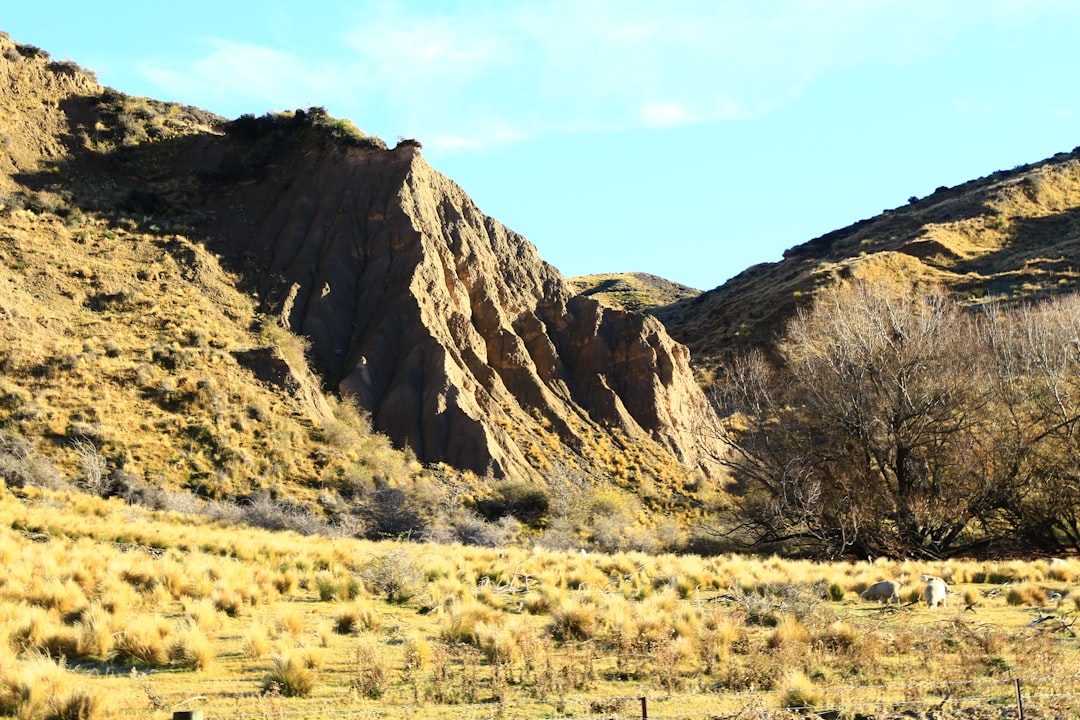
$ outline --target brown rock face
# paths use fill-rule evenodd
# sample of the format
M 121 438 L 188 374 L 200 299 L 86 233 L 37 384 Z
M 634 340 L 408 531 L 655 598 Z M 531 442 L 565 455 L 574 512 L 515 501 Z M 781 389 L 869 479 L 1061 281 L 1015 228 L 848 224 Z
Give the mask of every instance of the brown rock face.
M 585 434 L 617 429 L 627 438 L 664 449 L 689 466 L 703 463 L 711 450 L 697 431 L 712 413 L 691 374 L 687 349 L 671 340 L 659 322 L 643 315 L 606 309 L 593 300 L 575 296 L 560 272 L 540 259 L 534 245 L 481 212 L 459 186 L 431 168 L 412 145 L 387 150 L 326 146 L 288 155 L 260 180 L 236 186 L 219 200 L 217 225 L 225 234 L 229 253 L 245 258 L 245 272 L 262 272 L 261 297 L 293 330 L 311 339 L 313 361 L 330 383 L 371 413 L 376 428 L 413 449 L 422 462 L 442 462 L 496 476 L 533 474 L 544 459 L 526 455 L 540 428 L 558 436 L 561 448 L 581 453 Z

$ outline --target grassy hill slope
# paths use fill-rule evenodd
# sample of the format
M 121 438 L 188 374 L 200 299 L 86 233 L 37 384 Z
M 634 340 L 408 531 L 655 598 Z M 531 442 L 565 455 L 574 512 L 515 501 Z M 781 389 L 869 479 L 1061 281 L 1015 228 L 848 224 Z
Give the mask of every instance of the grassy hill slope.
M 601 273 L 570 278 L 570 283 L 583 295 L 594 298 L 606 306 L 616 309 L 647 313 L 651 313 L 661 308 L 685 299 L 696 297 L 701 291 L 646 273 Z
M 808 303 L 818 289 L 845 277 L 905 276 L 943 283 L 968 302 L 977 303 L 992 299 L 1015 303 L 1080 288 L 1080 153 L 1074 151 L 949 188 L 942 187 L 926 198 L 913 198 L 909 204 L 820 237 L 786 251 L 782 261 L 753 266 L 713 291 L 679 302 L 663 318 L 673 336 L 690 347 L 696 359 L 703 364 L 734 349 L 769 343 L 785 330 L 787 319 Z

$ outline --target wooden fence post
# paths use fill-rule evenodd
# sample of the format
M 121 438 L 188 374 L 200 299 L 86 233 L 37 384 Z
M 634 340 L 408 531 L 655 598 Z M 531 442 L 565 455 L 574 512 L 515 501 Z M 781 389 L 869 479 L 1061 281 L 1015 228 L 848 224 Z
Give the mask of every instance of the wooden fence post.
M 1014 680 L 1016 698 L 1018 709 L 1018 716 L 1019 720 L 1024 720 L 1024 714 L 1020 683 L 1018 678 Z
M 647 697 L 643 696 L 640 698 L 641 706 L 641 714 L 642 720 L 648 720 Z

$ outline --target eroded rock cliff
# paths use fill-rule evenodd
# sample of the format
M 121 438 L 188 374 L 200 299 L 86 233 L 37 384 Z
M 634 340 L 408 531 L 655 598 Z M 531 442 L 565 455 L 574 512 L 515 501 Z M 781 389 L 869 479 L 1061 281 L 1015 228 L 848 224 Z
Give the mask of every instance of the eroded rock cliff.
M 707 465 L 715 449 L 701 430 L 711 417 L 708 402 L 693 380 L 686 348 L 672 341 L 658 320 L 638 314 L 607 309 L 591 299 L 579 296 L 556 269 L 541 260 L 532 243 L 481 212 L 460 187 L 431 167 L 415 145 L 406 143 L 392 150 L 328 143 L 299 143 L 277 155 L 251 179 L 228 185 L 212 204 L 214 233 L 224 238 L 224 251 L 237 259 L 246 275 L 260 277 L 258 290 L 268 310 L 279 314 L 288 327 L 311 340 L 311 357 L 328 382 L 371 413 L 376 428 L 412 449 L 423 462 L 443 462 L 493 476 L 529 475 L 556 461 L 588 462 L 588 449 L 597 434 L 609 434 L 649 449 L 657 463 L 666 453 L 688 466 Z

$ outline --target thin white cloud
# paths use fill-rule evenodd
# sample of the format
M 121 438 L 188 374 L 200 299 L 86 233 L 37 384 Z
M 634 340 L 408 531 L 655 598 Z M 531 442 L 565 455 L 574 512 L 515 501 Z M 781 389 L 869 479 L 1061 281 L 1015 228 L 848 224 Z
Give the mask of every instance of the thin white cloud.
M 1040 11 L 1018 0 L 988 0 L 977 5 L 937 0 L 760 0 L 684 0 L 674 4 L 649 0 L 552 0 L 498 4 L 469 2 L 441 5 L 442 13 L 417 14 L 405 2 L 365 7 L 362 24 L 335 30 L 339 47 L 326 40 L 336 59 L 316 62 L 276 50 L 215 40 L 206 56 L 179 67 L 145 64 L 142 71 L 162 87 L 192 98 L 227 98 L 285 108 L 317 104 L 394 135 L 416 136 L 429 147 L 464 149 L 514 141 L 544 133 L 652 127 L 764 116 L 792 102 L 827 73 L 852 65 L 902 65 L 929 56 L 977 23 L 1024 23 Z
M 651 127 L 661 127 L 688 124 L 695 122 L 696 118 L 688 109 L 679 103 L 671 102 L 662 102 L 646 105 L 642 110 L 642 119 L 645 125 Z
M 294 55 L 273 49 L 214 38 L 206 41 L 210 49 L 207 54 L 181 67 L 166 67 L 157 62 L 145 61 L 137 65 L 141 73 L 172 96 L 211 106 L 243 104 L 249 113 L 271 108 L 286 109 L 322 104 L 317 99 L 336 92 L 332 80 L 333 70 L 319 67 Z

